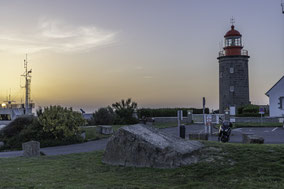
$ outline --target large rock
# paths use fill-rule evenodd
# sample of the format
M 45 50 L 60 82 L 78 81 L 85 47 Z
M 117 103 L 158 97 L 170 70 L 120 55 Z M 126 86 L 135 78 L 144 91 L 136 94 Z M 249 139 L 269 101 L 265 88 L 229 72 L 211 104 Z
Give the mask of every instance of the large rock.
M 112 126 L 101 126 L 101 134 L 108 135 L 113 134 L 113 130 Z
M 116 165 L 139 167 L 171 168 L 173 168 L 194 163 L 198 161 L 198 150 L 204 146 L 200 142 L 196 141 L 185 140 L 165 133 L 160 130 L 154 128 L 150 126 L 143 125 L 139 125 L 127 126 L 120 128 L 109 140 L 102 161 L 107 164 Z

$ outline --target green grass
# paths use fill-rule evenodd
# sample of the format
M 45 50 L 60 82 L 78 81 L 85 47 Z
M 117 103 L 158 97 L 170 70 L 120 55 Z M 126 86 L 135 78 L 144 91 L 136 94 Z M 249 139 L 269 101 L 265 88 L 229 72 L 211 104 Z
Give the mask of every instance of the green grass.
M 78 154 L 51 157 L 27 158 L 20 158 L 0 159 L 0 163 L 1 167 L 0 172 L 0 188 L 99 188 L 198 188 L 203 189 L 228 188 L 232 189 L 239 188 L 284 188 L 284 145 L 255 145 L 233 144 L 223 144 L 211 142 L 207 142 L 206 147 L 202 152 L 202 161 L 196 164 L 176 169 L 131 168 L 130 167 L 114 166 L 105 165 L 101 163 L 103 152 L 82 153 Z
M 96 127 L 81 127 L 80 130 L 86 132 L 86 140 L 90 141 L 91 140 L 98 140 L 103 138 L 107 138 L 111 136 L 109 135 L 104 135 L 96 132 Z M 119 128 L 125 126 L 123 125 L 112 125 L 114 132 L 118 130 Z
M 96 132 L 96 127 L 81 127 L 80 129 L 81 131 L 85 131 L 86 133 L 86 140 L 98 140 L 104 138 L 110 137 L 110 135 L 104 135 Z M 178 124 L 176 123 L 157 123 L 153 124 L 154 127 L 159 128 L 165 128 L 174 127 Z M 114 132 L 118 130 L 121 126 L 122 127 L 126 125 L 112 125 Z
M 234 122 L 233 127 L 237 128 L 244 127 L 278 127 L 283 126 L 283 123 L 261 123 L 263 124 L 259 123 L 235 123 Z

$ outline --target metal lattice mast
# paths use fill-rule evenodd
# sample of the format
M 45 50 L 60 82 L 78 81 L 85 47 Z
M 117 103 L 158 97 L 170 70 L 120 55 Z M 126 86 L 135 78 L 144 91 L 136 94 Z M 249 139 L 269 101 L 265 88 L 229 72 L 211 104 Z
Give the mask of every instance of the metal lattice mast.
M 284 4 L 283 0 L 281 0 L 282 12 L 284 15 Z
M 27 56 L 26 54 L 26 59 L 24 61 L 24 67 L 25 71 L 23 75 L 21 76 L 25 77 L 25 87 L 24 85 L 25 91 L 25 114 L 29 114 L 29 110 L 30 96 L 30 92 L 31 76 L 32 70 L 29 70 L 28 72 L 28 65 Z

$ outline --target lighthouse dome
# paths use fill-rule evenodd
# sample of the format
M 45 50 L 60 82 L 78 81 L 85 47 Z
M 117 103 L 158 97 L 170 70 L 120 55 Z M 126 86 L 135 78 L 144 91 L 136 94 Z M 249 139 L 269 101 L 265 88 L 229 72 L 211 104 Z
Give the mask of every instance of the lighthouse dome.
M 230 30 L 226 33 L 224 37 L 226 38 L 227 37 L 238 36 L 242 36 L 239 31 L 238 31 L 234 29 L 234 25 L 232 25 L 231 28 L 231 30 Z

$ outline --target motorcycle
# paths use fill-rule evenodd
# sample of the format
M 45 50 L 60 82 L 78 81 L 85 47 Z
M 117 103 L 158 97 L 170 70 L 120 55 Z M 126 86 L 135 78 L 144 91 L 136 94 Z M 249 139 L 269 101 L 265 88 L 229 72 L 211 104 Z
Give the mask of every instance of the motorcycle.
M 224 121 L 221 126 L 220 125 L 219 132 L 218 141 L 224 142 L 224 143 L 229 141 L 231 132 L 232 123 L 228 121 Z

